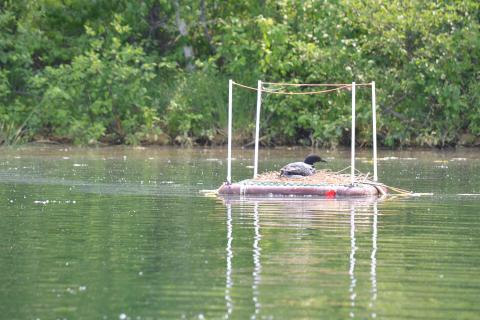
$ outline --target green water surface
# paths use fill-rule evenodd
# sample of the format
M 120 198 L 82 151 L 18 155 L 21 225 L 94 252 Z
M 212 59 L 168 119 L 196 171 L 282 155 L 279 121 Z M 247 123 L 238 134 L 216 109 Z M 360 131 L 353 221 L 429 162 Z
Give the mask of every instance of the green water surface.
M 421 151 L 380 151 L 379 176 L 387 184 L 419 192 L 433 192 L 431 196 L 405 198 L 373 199 L 260 198 L 208 198 L 198 191 L 219 187 L 226 175 L 225 150 L 219 149 L 116 148 L 76 149 L 54 146 L 1 149 L 0 158 L 0 319 L 375 319 L 479 319 L 480 313 L 480 163 L 478 150 L 447 152 Z M 309 150 L 261 150 L 260 171 L 277 169 L 288 161 L 301 159 Z M 251 177 L 252 151 L 234 150 L 233 175 L 236 180 Z M 348 166 L 348 151 L 320 152 L 330 162 L 325 166 L 337 171 Z M 359 154 L 357 165 L 364 172 L 371 171 L 370 153 L 366 151 Z

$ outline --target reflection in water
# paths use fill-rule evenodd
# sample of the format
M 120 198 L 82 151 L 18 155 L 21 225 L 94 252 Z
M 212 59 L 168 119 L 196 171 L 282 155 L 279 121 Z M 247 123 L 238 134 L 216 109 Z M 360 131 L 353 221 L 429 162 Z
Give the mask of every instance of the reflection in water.
M 225 318 L 229 319 L 232 313 L 233 308 L 233 304 L 231 296 L 231 289 L 233 285 L 232 276 L 232 257 L 233 259 L 232 242 L 233 239 L 232 234 L 233 229 L 232 226 L 232 213 L 231 204 L 227 204 L 227 233 L 226 256 L 226 287 L 225 291 L 226 311 Z
M 278 215 L 278 217 L 305 218 L 302 214 L 308 214 L 309 222 L 317 222 L 316 218 L 320 219 L 322 218 L 336 217 L 335 220 L 343 225 L 342 215 L 348 213 L 352 207 L 357 208 L 364 208 L 370 211 L 374 203 L 383 199 L 376 196 L 357 198 L 343 198 L 331 199 L 327 198 L 297 197 L 283 197 L 253 196 L 219 196 L 224 205 L 230 204 L 235 205 L 240 205 L 249 204 L 253 206 L 256 203 L 261 204 L 263 209 L 263 213 L 269 216 L 273 214 Z M 321 223 L 316 227 L 328 227 Z
M 253 251 L 253 258 L 254 268 L 252 273 L 253 279 L 252 288 L 254 309 L 254 313 L 251 317 L 251 319 L 256 319 L 260 312 L 261 304 L 259 298 L 259 287 L 261 279 L 261 263 L 260 259 L 261 255 L 260 239 L 261 241 L 260 227 L 260 223 L 258 207 L 258 202 L 255 201 L 253 215 L 254 234 Z M 233 233 L 232 216 L 232 203 L 226 203 L 227 213 L 227 231 L 226 254 L 226 286 L 225 291 L 226 313 L 224 317 L 225 319 L 229 319 L 231 317 L 233 309 L 233 303 L 231 295 L 231 291 L 233 286 L 232 273 L 232 260 L 233 256 L 232 243 L 233 238 L 232 233 Z
M 261 249 L 259 243 L 261 238 L 260 231 L 260 227 L 258 207 L 258 202 L 255 202 L 254 208 L 254 212 L 253 221 L 255 233 L 253 247 L 253 260 L 254 264 L 253 277 L 253 283 L 252 287 L 253 293 L 253 300 L 255 311 L 251 318 L 256 319 L 260 311 L 261 305 L 259 299 L 259 286 L 261 278 L 261 264 L 260 260 L 261 254 Z
M 260 294 L 260 288 L 262 270 L 261 259 L 261 248 L 260 241 L 262 237 L 260 230 L 260 219 L 259 204 L 265 205 L 265 209 L 278 208 L 283 208 L 282 213 L 289 212 L 294 215 L 282 217 L 290 217 L 290 220 L 299 218 L 298 214 L 302 212 L 302 218 L 306 212 L 314 215 L 309 216 L 310 222 L 323 217 L 327 219 L 325 223 L 315 224 L 310 224 L 308 228 L 330 228 L 331 216 L 336 217 L 338 223 L 343 224 L 347 221 L 340 219 L 345 214 L 349 214 L 349 231 L 350 243 L 349 266 L 349 283 L 348 287 L 350 306 L 349 318 L 358 318 L 357 311 L 357 282 L 356 269 L 357 259 L 356 255 L 358 250 L 356 237 L 357 227 L 364 231 L 371 230 L 372 234 L 372 247 L 370 257 L 370 275 L 371 293 L 369 306 L 371 310 L 370 317 L 376 319 L 375 304 L 377 297 L 376 256 L 377 248 L 378 198 L 352 199 L 318 199 L 284 198 L 236 197 L 227 197 L 223 199 L 227 209 L 227 243 L 226 251 L 227 261 L 225 298 L 227 311 L 224 318 L 232 318 L 233 303 L 231 293 L 233 285 L 232 276 L 232 260 L 233 256 L 232 243 L 233 224 L 232 219 L 232 204 L 236 205 L 248 203 L 253 205 L 253 224 L 254 232 L 252 253 L 253 257 L 253 266 L 252 298 L 254 309 L 251 319 L 258 319 L 261 311 Z M 372 220 L 368 219 L 368 225 L 372 224 L 372 229 L 367 229 L 363 219 L 365 212 Z M 266 210 L 265 220 L 271 219 L 271 213 Z M 263 222 L 269 227 L 268 221 Z
M 372 242 L 371 265 L 370 278 L 371 276 L 371 295 L 372 293 L 370 306 L 373 310 L 377 297 L 377 290 L 376 267 L 376 263 L 377 241 L 377 221 L 378 211 L 377 204 L 376 201 L 373 205 L 373 219 Z M 376 316 L 376 312 L 372 311 L 371 315 L 374 319 Z
M 355 314 L 354 312 L 355 308 L 355 303 L 356 295 L 355 290 L 356 284 L 356 280 L 354 272 L 355 270 L 355 254 L 356 250 L 355 235 L 355 208 L 352 206 L 350 210 L 350 235 L 351 245 L 350 260 L 349 258 L 350 264 L 349 274 L 350 276 L 350 287 L 349 287 L 351 307 L 350 317 L 354 318 Z

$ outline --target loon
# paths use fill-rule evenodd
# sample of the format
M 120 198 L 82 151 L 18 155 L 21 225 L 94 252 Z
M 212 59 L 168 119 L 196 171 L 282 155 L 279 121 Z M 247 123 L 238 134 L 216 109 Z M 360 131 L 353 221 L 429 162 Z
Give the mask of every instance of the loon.
M 300 178 L 304 176 L 308 176 L 312 175 L 316 172 L 314 166 L 313 168 L 314 163 L 319 162 L 327 162 L 317 155 L 308 155 L 303 162 L 297 162 L 291 163 L 286 165 L 280 169 L 280 176 L 283 177 L 296 178 Z

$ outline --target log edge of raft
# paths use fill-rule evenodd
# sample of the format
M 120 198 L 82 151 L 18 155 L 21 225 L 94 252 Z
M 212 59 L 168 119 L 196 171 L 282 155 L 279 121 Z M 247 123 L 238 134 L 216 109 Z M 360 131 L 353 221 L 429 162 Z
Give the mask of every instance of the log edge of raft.
M 327 184 L 323 185 L 286 183 L 288 184 L 265 183 L 261 183 L 251 180 L 246 180 L 236 183 L 224 183 L 217 191 L 218 194 L 223 195 L 282 195 L 286 196 L 290 195 L 309 196 L 315 196 L 334 197 L 339 196 L 356 197 L 380 195 L 387 194 L 387 190 L 384 186 L 360 183 L 357 183 L 353 185 L 339 185 Z

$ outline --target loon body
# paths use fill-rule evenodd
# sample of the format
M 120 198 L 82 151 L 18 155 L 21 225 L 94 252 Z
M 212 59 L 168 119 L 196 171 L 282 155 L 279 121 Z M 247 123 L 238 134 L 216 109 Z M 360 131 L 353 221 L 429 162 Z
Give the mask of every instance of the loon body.
M 280 169 L 280 177 L 298 178 L 312 175 L 316 172 L 314 166 L 313 168 L 314 163 L 319 162 L 327 162 L 320 157 L 316 155 L 308 155 L 303 162 L 297 162 L 291 163 L 286 165 Z

